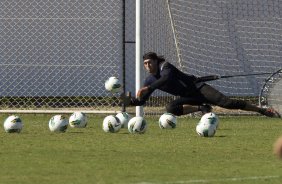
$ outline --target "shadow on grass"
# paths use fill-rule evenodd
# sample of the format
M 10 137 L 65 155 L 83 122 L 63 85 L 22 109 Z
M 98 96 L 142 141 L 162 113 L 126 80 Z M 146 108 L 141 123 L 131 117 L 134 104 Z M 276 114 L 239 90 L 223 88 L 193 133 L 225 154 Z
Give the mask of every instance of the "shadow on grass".
M 128 132 L 123 132 L 118 134 L 126 134 L 127 135 L 131 133 Z
M 66 133 L 76 134 L 85 133 L 83 132 L 68 132 Z
M 228 136 L 225 135 L 222 135 L 218 136 L 213 136 L 215 137 L 224 138 Z

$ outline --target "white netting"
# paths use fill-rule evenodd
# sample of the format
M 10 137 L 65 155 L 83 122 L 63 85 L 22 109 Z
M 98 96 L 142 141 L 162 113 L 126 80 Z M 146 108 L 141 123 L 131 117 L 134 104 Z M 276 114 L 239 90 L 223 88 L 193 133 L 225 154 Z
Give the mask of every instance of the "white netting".
M 88 0 L 84 1 L 74 0 L 1 0 L 0 5 L 0 88 L 1 108 L 41 108 L 45 109 L 62 108 L 82 108 L 102 110 L 119 110 L 117 96 L 106 92 L 104 88 L 104 81 L 111 76 L 116 76 L 122 79 L 123 25 L 123 17 L 122 0 Z M 279 0 L 179 0 L 144 0 L 144 51 L 154 51 L 161 55 L 185 72 L 199 76 L 215 74 L 224 75 L 241 74 L 261 72 L 272 72 L 282 67 L 281 57 L 282 27 L 281 10 L 282 6 Z M 125 36 L 126 90 L 135 93 L 135 4 L 134 0 L 125 0 Z M 266 76 L 252 76 L 220 80 L 210 83 L 228 96 L 251 98 L 257 97 Z M 145 112 L 163 112 L 165 104 L 173 98 L 167 94 L 156 92 L 147 104 Z
M 267 107 L 271 107 L 278 111 L 281 115 L 282 113 L 282 70 L 280 69 L 269 77 L 266 81 L 261 91 L 260 96 L 260 106 Z
M 147 25 L 145 33 L 145 50 L 153 50 L 161 54 L 164 54 L 167 59 L 178 66 L 183 71 L 197 76 L 214 75 L 230 75 L 254 73 L 267 72 L 273 72 L 282 67 L 282 63 L 281 59 L 282 55 L 281 47 L 282 35 L 282 7 L 279 0 L 239 0 L 235 1 L 231 0 L 171 0 L 163 1 L 161 0 L 157 1 L 147 1 L 144 9 L 146 18 L 145 23 Z M 263 84 L 265 80 L 268 76 L 255 76 L 231 78 L 211 82 L 209 83 L 228 96 L 249 100 L 254 103 L 258 103 L 258 97 Z M 170 9 L 173 28 L 164 27 L 165 22 L 170 23 L 166 19 Z M 178 57 L 170 57 L 177 54 L 176 47 L 180 54 Z M 173 31 L 175 34 L 173 38 L 170 34 Z M 177 64 L 178 59 L 182 62 Z M 164 5 L 166 1 L 168 8 Z M 153 20 L 155 24 L 150 24 Z M 163 34 L 165 30 L 168 34 Z M 175 47 L 170 47 L 167 45 L 172 45 Z M 173 44 L 174 40 L 177 44 Z
M 114 96 L 104 91 L 104 82 L 108 77 L 113 76 L 121 77 L 122 59 L 122 46 L 123 42 L 122 37 L 122 0 L 110 0 L 104 1 L 96 0 L 86 1 L 70 0 L 66 1 L 58 0 L 0 0 L 0 64 L 1 68 L 0 85 L 0 89 L 1 103 L 3 107 L 16 108 L 59 108 L 72 107 L 102 109 L 107 108 L 111 105 L 117 105 L 118 101 L 111 98 Z
M 282 35 L 281 3 L 277 0 L 268 0 L 264 1 L 258 0 L 239 0 L 235 1 L 231 0 L 174 0 L 169 2 L 177 35 L 177 39 L 181 53 L 184 71 L 200 76 L 216 74 L 223 75 L 243 74 L 265 72 L 273 72 L 282 67 L 281 57 L 282 55 L 281 47 Z M 267 76 L 253 76 L 245 77 L 235 78 L 213 82 L 213 85 L 229 96 L 258 96 L 261 86 Z

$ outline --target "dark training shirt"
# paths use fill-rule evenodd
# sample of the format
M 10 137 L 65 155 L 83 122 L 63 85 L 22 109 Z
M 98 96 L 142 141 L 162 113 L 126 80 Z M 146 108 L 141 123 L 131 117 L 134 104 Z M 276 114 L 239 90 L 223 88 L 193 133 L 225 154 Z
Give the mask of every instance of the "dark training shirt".
M 159 69 L 156 75 L 151 74 L 145 79 L 144 86 L 148 86 L 149 88 L 149 92 L 145 93 L 141 98 L 142 99 L 137 99 L 133 98 L 131 101 L 131 105 L 143 105 L 152 93 L 154 90 L 158 89 L 168 93 L 176 96 L 187 97 L 195 96 L 199 93 L 198 90 L 203 84 L 204 83 L 196 83 L 197 78 L 193 75 L 189 75 L 184 73 L 179 70 L 174 66 L 168 62 L 164 62 L 159 65 Z

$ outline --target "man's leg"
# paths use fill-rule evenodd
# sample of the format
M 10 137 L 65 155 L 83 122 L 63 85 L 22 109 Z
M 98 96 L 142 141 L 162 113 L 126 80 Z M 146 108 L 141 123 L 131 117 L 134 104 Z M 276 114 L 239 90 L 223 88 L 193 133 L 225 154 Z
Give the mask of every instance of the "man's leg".
M 277 118 L 281 118 L 281 116 L 277 111 L 272 108 L 261 108 L 257 106 L 251 104 L 247 102 L 245 108 L 242 110 L 251 111 L 257 112 L 259 113 L 266 116 L 271 117 Z
M 203 105 L 204 101 L 204 98 L 200 96 L 195 96 L 197 97 L 182 97 L 173 101 L 166 106 L 167 112 L 171 113 L 178 116 L 196 112 L 201 111 L 204 113 L 209 112 L 212 110 L 211 106 L 207 105 Z
M 187 114 L 199 111 L 201 111 L 203 114 L 208 113 L 212 111 L 212 107 L 210 105 L 206 104 L 204 104 L 195 106 L 189 105 L 183 105 L 183 114 Z
M 199 111 L 199 107 L 197 106 L 187 105 L 183 105 L 183 115 L 196 112 Z
M 247 102 L 246 101 L 238 100 L 231 99 L 212 87 L 208 85 L 204 85 L 201 89 L 201 92 L 204 97 L 212 104 L 215 105 L 228 109 L 239 109 L 249 111 L 257 112 L 269 117 L 280 117 L 280 114 L 273 109 L 269 108 L 265 109 L 266 108 L 261 108 Z

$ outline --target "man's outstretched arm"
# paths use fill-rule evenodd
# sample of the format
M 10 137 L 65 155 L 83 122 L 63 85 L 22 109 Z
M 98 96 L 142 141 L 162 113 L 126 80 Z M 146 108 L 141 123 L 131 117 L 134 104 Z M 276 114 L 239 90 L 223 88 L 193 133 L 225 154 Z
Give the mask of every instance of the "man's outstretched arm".
M 145 103 L 149 98 L 153 91 L 147 91 L 143 93 L 142 96 L 140 96 L 136 98 L 131 96 L 131 92 L 127 92 L 126 94 L 121 94 L 120 98 L 123 104 L 124 102 L 125 106 L 141 106 L 145 104 Z

